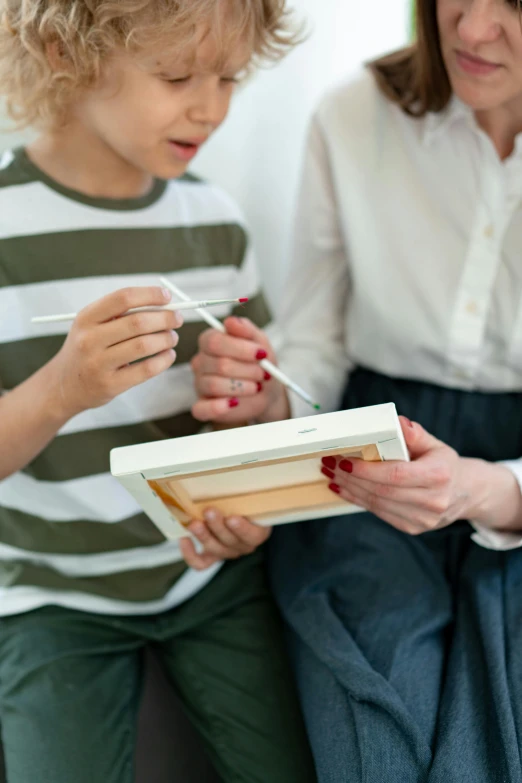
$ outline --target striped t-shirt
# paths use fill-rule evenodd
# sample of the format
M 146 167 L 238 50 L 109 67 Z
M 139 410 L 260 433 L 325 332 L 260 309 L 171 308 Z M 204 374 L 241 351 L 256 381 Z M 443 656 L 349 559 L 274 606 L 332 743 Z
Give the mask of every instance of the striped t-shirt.
M 0 385 L 4 395 L 34 373 L 60 349 L 70 324 L 31 325 L 31 316 L 78 311 L 87 304 L 124 286 L 158 285 L 158 274 L 166 275 L 195 299 L 249 296 L 250 302 L 240 313 L 264 327 L 270 318 L 259 285 L 254 262 L 239 210 L 219 188 L 188 176 L 170 182 L 156 181 L 148 196 L 123 200 L 90 198 L 53 182 L 31 162 L 23 149 L 5 153 L 0 164 Z M 198 573 L 184 566 L 177 542 L 167 541 L 108 471 L 111 448 L 196 433 L 202 427 L 189 413 L 195 398 L 189 361 L 196 351 L 198 334 L 207 327 L 193 311 L 186 311 L 174 366 L 159 376 L 126 392 L 103 407 L 86 411 L 70 420 L 41 454 L 23 470 L 0 482 L 0 615 L 19 613 L 50 603 L 100 613 L 142 614 L 163 611 L 188 598 L 209 581 L 219 566 Z M 231 313 L 227 307 L 213 311 L 220 318 Z M 0 436 L 0 448 L 9 448 Z

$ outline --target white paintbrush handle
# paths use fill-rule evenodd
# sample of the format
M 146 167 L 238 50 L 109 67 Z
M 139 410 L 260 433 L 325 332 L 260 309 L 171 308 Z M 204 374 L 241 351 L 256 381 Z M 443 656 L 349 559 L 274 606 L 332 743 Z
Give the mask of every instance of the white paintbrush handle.
M 316 410 L 320 410 L 320 405 L 314 401 L 308 393 L 295 383 L 291 379 L 269 360 L 265 359 L 259 362 L 260 366 L 283 385 L 287 388 L 291 390 L 312 407 Z M 202 309 L 197 308 L 197 312 L 208 325 L 222 333 L 227 333 L 223 324 L 211 314 Z M 160 277 L 161 283 L 181 299 L 186 302 L 192 301 L 181 289 L 164 277 Z
M 163 306 L 148 306 L 136 308 L 132 308 L 125 313 L 125 315 L 140 312 L 180 311 L 197 310 L 202 307 L 209 307 L 233 304 L 244 303 L 244 299 L 221 299 L 217 300 L 207 300 L 195 302 L 193 301 L 184 301 L 170 304 Z M 77 313 L 62 314 L 36 317 L 31 319 L 31 322 L 37 324 L 62 322 L 71 321 L 77 317 Z

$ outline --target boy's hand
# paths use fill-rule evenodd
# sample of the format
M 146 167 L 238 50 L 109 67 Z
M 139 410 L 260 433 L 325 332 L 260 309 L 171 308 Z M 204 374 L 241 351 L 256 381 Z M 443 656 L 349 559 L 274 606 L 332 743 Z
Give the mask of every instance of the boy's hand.
M 195 387 L 200 399 L 192 408 L 193 416 L 200 421 L 211 421 L 230 424 L 245 423 L 253 419 L 264 420 L 275 420 L 288 418 L 289 412 L 285 389 L 264 371 L 258 362 L 265 357 L 275 363 L 275 355 L 265 334 L 246 318 L 230 317 L 223 322 L 228 333 L 224 334 L 214 329 L 206 330 L 199 338 L 199 352 L 193 359 L 191 363 L 195 378 Z
M 203 546 L 203 553 L 197 554 L 193 541 L 188 538 L 180 538 L 180 546 L 182 554 L 187 564 L 192 568 L 198 570 L 203 570 L 222 560 L 235 559 L 253 552 L 270 537 L 272 529 L 256 525 L 243 517 L 235 517 L 225 518 L 217 509 L 208 509 L 204 515 L 204 521 L 195 520 L 187 527 Z
M 61 404 L 69 418 L 87 409 L 102 406 L 123 392 L 161 373 L 172 365 L 176 357 L 174 349 L 178 342 L 178 335 L 173 330 L 183 324 L 181 314 L 169 311 L 144 312 L 124 315 L 130 308 L 165 305 L 170 301 L 171 293 L 159 287 L 136 287 L 121 289 L 84 308 L 76 318 L 62 348 L 50 363 L 55 373 L 61 395 Z

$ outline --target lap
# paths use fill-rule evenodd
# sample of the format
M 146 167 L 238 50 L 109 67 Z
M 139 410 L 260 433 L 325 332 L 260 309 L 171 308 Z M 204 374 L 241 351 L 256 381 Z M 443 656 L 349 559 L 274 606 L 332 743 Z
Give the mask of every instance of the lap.
M 284 648 L 281 619 L 267 587 L 264 566 L 258 558 L 244 560 L 225 567 L 208 588 L 181 608 L 176 618 L 176 632 L 162 642 L 158 650 L 171 680 L 180 694 L 188 713 L 205 740 L 210 756 L 223 781 L 238 783 L 293 783 L 298 780 L 302 783 L 316 781 L 293 678 Z
M 205 589 L 181 606 L 153 617 L 105 617 L 51 607 L 0 620 L 0 714 L 9 783 L 93 783 L 132 783 L 137 710 L 141 680 L 141 649 L 147 641 L 156 649 L 195 726 L 201 734 L 215 767 L 225 783 L 295 783 L 313 783 L 316 779 L 297 694 L 284 643 L 280 615 L 269 592 L 262 558 L 256 555 L 225 566 Z
M 272 549 L 272 571 L 274 586 L 284 614 L 293 631 L 293 650 L 309 731 L 318 762 L 320 780 L 324 782 L 332 757 L 326 751 L 331 714 L 343 714 L 347 738 L 355 734 L 358 739 L 338 776 L 350 774 L 354 780 L 378 779 L 392 757 L 403 782 L 467 780 L 472 768 L 475 779 L 519 781 L 520 769 L 513 763 L 518 751 L 518 703 L 520 656 L 522 591 L 516 587 L 522 573 L 521 553 L 492 553 L 471 543 L 466 525 L 417 538 L 407 537 L 368 514 L 291 526 L 276 532 Z M 502 709 L 493 713 L 497 724 L 487 735 L 496 737 L 489 750 L 483 736 L 491 706 L 501 703 Z M 486 779 L 483 768 L 499 752 L 506 760 L 491 767 L 504 770 Z M 324 706 L 318 682 L 322 670 L 324 683 L 338 707 Z M 462 745 L 462 734 L 471 741 Z
M 118 621 L 53 607 L 49 607 L 22 615 L 2 619 L 0 623 L 0 713 L 8 779 L 10 783 L 74 783 L 91 783 L 95 780 L 107 783 L 132 783 L 135 730 L 139 696 L 140 664 L 137 641 L 121 630 Z

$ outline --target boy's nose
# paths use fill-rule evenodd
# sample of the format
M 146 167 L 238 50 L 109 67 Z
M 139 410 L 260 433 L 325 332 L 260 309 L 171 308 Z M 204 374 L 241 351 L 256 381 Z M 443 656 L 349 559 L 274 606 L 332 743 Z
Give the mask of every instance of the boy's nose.
M 189 118 L 194 122 L 200 125 L 207 125 L 213 130 L 217 128 L 224 120 L 228 111 L 230 100 L 230 96 L 226 95 L 219 89 L 203 90 L 189 111 Z
M 458 24 L 458 31 L 459 37 L 463 43 L 470 47 L 477 46 L 482 43 L 488 43 L 497 40 L 501 32 L 501 26 L 498 19 L 498 3 L 494 0 L 472 0 L 469 2 L 465 3 L 465 7 L 461 14 Z

